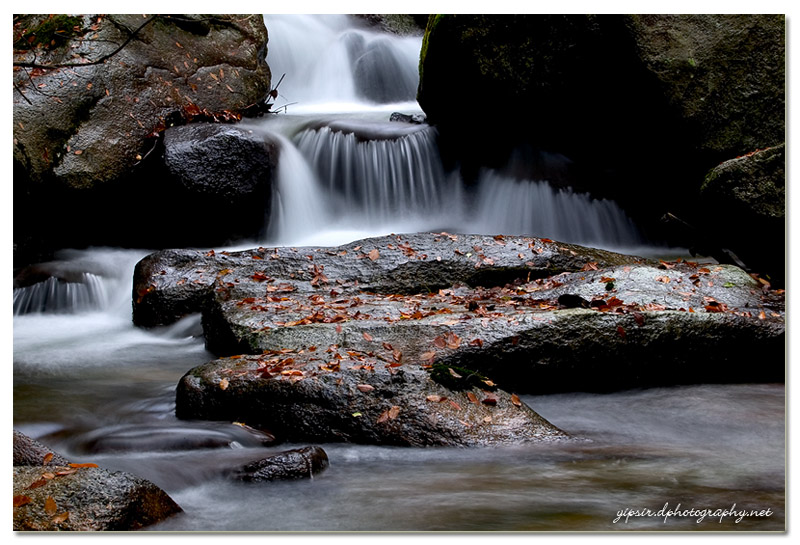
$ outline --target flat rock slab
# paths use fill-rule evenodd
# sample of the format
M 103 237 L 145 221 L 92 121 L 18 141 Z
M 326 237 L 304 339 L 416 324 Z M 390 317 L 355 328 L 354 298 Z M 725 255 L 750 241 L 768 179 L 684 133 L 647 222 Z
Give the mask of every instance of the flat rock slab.
M 515 396 L 495 389 L 492 381 L 458 374 L 456 370 L 448 369 L 449 376 L 462 381 L 459 388 L 448 388 L 435 381 L 423 365 L 403 365 L 392 347 L 382 346 L 370 351 L 349 350 L 334 346 L 268 352 L 258 355 L 223 358 L 192 369 L 181 380 L 177 388 L 176 411 L 179 418 L 193 418 L 243 421 L 255 427 L 263 427 L 290 441 L 345 441 L 358 443 L 405 446 L 476 446 L 567 438 L 566 434 L 543 419 Z
M 328 292 L 332 290 L 344 294 L 364 291 L 388 294 L 410 294 L 436 291 L 460 283 L 475 286 L 502 286 L 517 279 L 542 278 L 568 271 L 579 271 L 589 262 L 599 267 L 646 262 L 644 259 L 540 238 L 508 236 L 456 235 L 445 233 L 418 233 L 370 238 L 337 247 L 259 248 L 238 252 L 225 252 L 186 250 L 164 250 L 147 256 L 135 268 L 133 290 L 133 320 L 139 326 L 150 327 L 172 323 L 187 314 L 200 311 L 214 296 L 231 299 L 262 296 L 265 292 Z

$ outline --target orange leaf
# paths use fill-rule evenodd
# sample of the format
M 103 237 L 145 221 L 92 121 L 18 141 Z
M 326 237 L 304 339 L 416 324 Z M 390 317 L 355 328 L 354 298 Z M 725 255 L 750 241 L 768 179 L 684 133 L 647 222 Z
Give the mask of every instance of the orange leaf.
M 57 506 L 55 501 L 52 496 L 48 496 L 45 501 L 44 507 L 45 511 L 48 515 L 54 515 L 57 510 Z
M 17 507 L 28 504 L 32 501 L 30 497 L 25 495 L 17 495 L 13 497 L 13 507 Z
M 512 394 L 511 397 L 511 401 L 515 406 L 520 407 L 522 406 L 521 400 L 519 398 L 516 394 Z
M 467 396 L 470 401 L 471 402 L 476 405 L 480 404 L 479 403 L 476 395 L 472 392 L 467 392 Z
M 379 250 L 377 248 L 372 250 L 371 250 L 368 255 L 368 256 L 372 261 L 376 261 L 380 256 Z
M 222 378 L 219 383 L 219 388 L 223 390 L 225 390 L 228 388 L 229 384 L 229 383 L 228 379 L 224 378 Z
M 50 452 L 46 454 L 43 459 L 43 465 L 47 465 L 53 459 L 54 455 L 54 453 Z
M 95 468 L 99 467 L 97 464 L 93 463 L 70 463 L 69 466 L 75 468 Z
M 65 521 L 69 518 L 69 512 L 65 512 L 53 518 L 52 521 L 55 524 L 59 524 Z
M 373 338 L 369 333 L 365 332 L 362 333 L 363 338 L 367 341 L 372 341 L 373 339 Z
M 442 396 L 436 395 L 430 395 L 426 397 L 426 400 L 432 402 L 441 402 L 447 399 L 447 398 Z

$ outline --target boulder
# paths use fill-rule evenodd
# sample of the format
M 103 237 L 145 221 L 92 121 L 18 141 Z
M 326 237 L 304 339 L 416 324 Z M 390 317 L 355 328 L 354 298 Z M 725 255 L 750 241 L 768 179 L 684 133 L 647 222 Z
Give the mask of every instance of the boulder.
M 161 521 L 183 510 L 163 491 L 150 482 L 123 472 L 112 472 L 96 467 L 75 468 L 68 466 L 50 466 L 46 468 L 30 466 L 15 466 L 14 471 L 14 502 L 13 527 L 15 531 L 33 530 L 46 531 L 122 531 L 135 530 Z
M 15 531 L 33 530 L 50 531 L 68 530 L 75 531 L 120 531 L 135 530 L 161 521 L 182 510 L 165 492 L 147 480 L 122 472 L 111 472 L 91 464 L 71 464 L 63 456 L 14 429 L 13 440 L 14 463 L 13 478 L 14 500 L 13 527 Z
M 754 151 L 722 163 L 709 172 L 701 188 L 701 201 L 705 211 L 703 227 L 712 237 L 729 241 L 732 249 L 746 263 L 767 262 L 766 271 L 774 285 L 782 286 L 785 280 L 785 240 L 786 214 L 785 143 L 778 146 Z
M 494 389 L 490 381 L 475 380 L 479 384 L 465 383 L 459 391 L 439 384 L 416 360 L 405 363 L 395 358 L 394 350 L 380 344 L 369 351 L 332 346 L 265 351 L 256 356 L 239 356 L 217 360 L 190 370 L 178 383 L 175 412 L 179 418 L 222 420 L 245 420 L 250 424 L 269 429 L 289 441 L 344 441 L 367 444 L 407 446 L 477 446 L 563 439 L 568 436 L 542 418 L 515 396 Z
M 279 148 L 278 143 L 253 132 L 233 125 L 206 123 L 198 123 L 168 128 L 164 133 L 164 146 L 163 161 L 167 176 L 159 198 L 160 205 L 165 208 L 160 215 L 170 217 L 170 222 L 179 225 L 192 225 L 192 234 L 183 236 L 188 245 L 209 244 L 223 244 L 227 241 L 256 236 L 263 230 L 265 214 L 270 210 L 273 177 L 278 160 Z M 213 223 L 207 220 L 213 216 Z
M 157 157 L 155 134 L 197 112 L 217 113 L 223 118 L 236 118 L 236 113 L 265 100 L 270 88 L 270 71 L 265 61 L 267 33 L 262 16 L 140 15 L 23 15 L 14 17 L 14 61 L 13 134 L 15 238 L 20 256 L 34 254 L 28 246 L 64 247 L 85 244 L 133 244 L 148 247 L 139 227 L 142 208 L 148 209 L 159 190 L 158 175 L 150 171 L 150 162 Z
M 236 469 L 232 473 L 233 478 L 247 482 L 260 482 L 309 478 L 325 470 L 330 464 L 326 453 L 321 447 L 313 446 L 285 451 L 244 465 Z

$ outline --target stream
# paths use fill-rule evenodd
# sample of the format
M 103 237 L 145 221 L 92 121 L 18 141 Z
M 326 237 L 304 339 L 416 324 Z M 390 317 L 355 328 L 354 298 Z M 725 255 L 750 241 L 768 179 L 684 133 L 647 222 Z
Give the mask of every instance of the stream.
M 311 480 L 257 485 L 229 481 L 220 474 L 224 469 L 300 445 L 264 445 L 260 436 L 232 423 L 180 421 L 175 416 L 175 385 L 187 370 L 215 358 L 204 347 L 199 316 L 190 316 L 171 326 L 145 331 L 131 324 L 131 279 L 135 264 L 149 249 L 93 248 L 61 251 L 56 266 L 83 274 L 82 283 L 45 282 L 14 290 L 13 351 L 13 427 L 46 444 L 72 460 L 137 474 L 164 489 L 185 511 L 147 531 L 446 531 L 783 530 L 785 525 L 785 388 L 783 384 L 709 384 L 597 394 L 577 393 L 521 397 L 525 403 L 580 441 L 478 449 L 388 447 L 324 443 L 331 467 Z M 414 100 L 420 37 L 397 37 L 359 28 L 346 16 L 268 16 L 270 63 L 274 81 L 286 73 L 276 105 L 289 104 L 281 113 L 243 124 L 278 139 L 282 147 L 276 192 L 265 240 L 241 241 L 228 250 L 273 245 L 337 245 L 368 236 L 426 230 L 496 234 L 528 234 L 640 255 L 680 255 L 686 250 L 660 247 L 646 240 L 619 206 L 537 180 L 518 180 L 501 171 L 485 170 L 471 187 L 443 167 L 437 151 L 435 130 L 427 126 L 387 121 L 391 112 L 422 113 Z M 676 510 L 770 510 L 769 516 L 624 516 L 625 509 L 660 511 L 665 505 Z M 549 154 L 546 159 L 554 169 L 567 158 Z

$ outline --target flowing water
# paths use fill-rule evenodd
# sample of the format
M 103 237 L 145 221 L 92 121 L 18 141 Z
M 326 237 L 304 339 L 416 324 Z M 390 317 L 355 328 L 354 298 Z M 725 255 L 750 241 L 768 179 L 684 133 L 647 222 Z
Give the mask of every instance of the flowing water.
M 295 445 L 265 446 L 263 438 L 228 422 L 182 422 L 174 417 L 174 386 L 187 370 L 214 358 L 204 348 L 199 316 L 191 316 L 172 326 L 144 332 L 131 325 L 131 278 L 134 264 L 149 251 L 98 248 L 63 252 L 50 268 L 57 277 L 14 291 L 14 427 L 71 458 L 137 474 L 165 489 L 185 511 L 150 530 L 168 531 L 319 531 L 750 530 L 782 530 L 785 522 L 785 394 L 783 384 L 704 385 L 652 389 L 600 395 L 580 393 L 522 398 L 543 416 L 583 441 L 519 447 L 468 449 L 422 449 L 324 444 L 332 465 L 310 481 L 257 485 L 229 482 L 222 470 Z M 442 166 L 432 127 L 387 121 L 390 112 L 419 113 L 414 97 L 420 37 L 388 37 L 357 27 L 345 16 L 266 16 L 270 37 L 269 63 L 276 79 L 285 73 L 280 98 L 290 104 L 284 113 L 248 125 L 280 141 L 282 151 L 268 239 L 241 244 L 337 244 L 372 235 L 425 230 L 536 235 L 626 251 L 657 253 L 616 204 L 551 186 L 546 180 L 519 180 L 499 171 L 486 170 L 472 187 Z M 617 517 L 624 509 L 662 509 L 667 502 L 672 509 L 771 509 L 770 517 L 683 517 Z

